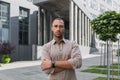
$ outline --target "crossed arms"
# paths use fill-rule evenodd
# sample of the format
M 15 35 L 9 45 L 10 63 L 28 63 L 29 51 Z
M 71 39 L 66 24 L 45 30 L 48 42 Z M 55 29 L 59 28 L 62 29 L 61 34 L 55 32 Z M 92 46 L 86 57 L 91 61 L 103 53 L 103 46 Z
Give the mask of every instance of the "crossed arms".
M 50 56 L 49 54 L 47 45 L 43 46 L 42 55 L 41 56 L 42 60 L 41 65 L 41 69 L 47 74 L 57 73 L 65 70 L 70 69 L 80 68 L 82 64 L 82 59 L 80 53 L 79 46 L 75 43 L 74 43 L 71 54 L 71 58 L 67 60 L 63 61 L 55 61 L 55 68 L 51 68 L 51 64 L 52 66 Z

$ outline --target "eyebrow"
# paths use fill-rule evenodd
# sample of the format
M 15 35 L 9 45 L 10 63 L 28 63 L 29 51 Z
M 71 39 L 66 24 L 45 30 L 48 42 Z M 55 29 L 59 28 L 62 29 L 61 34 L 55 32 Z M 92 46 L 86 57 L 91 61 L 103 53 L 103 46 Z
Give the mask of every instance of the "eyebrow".
M 59 25 L 55 24 L 57 25 L 51 25 L 54 26 L 63 26 L 64 28 L 64 25 Z

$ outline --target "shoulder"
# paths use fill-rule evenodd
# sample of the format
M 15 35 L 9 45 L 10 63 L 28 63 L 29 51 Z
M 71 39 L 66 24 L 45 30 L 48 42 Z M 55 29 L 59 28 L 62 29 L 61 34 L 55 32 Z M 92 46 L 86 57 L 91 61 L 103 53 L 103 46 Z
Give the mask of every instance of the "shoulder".
M 65 39 L 65 42 L 71 44 L 77 44 L 77 42 L 72 40 Z
M 74 49 L 75 48 L 79 48 L 79 46 L 77 42 L 72 40 L 68 40 L 65 42 L 67 42 L 69 46 L 70 46 Z
M 44 48 L 49 48 L 52 43 L 52 41 L 49 42 L 44 44 L 43 47 Z

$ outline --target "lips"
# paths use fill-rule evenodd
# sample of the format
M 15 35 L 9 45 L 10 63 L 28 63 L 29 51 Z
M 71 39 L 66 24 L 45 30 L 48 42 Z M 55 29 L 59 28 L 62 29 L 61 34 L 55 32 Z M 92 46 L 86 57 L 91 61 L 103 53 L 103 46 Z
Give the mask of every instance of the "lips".
M 56 34 L 61 34 L 61 32 L 56 32 Z

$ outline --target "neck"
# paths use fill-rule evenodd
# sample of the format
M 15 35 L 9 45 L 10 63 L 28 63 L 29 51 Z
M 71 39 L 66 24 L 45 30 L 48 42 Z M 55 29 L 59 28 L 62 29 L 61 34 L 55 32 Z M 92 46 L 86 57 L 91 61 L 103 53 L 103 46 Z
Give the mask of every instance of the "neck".
M 64 38 L 62 37 L 56 37 L 54 36 L 55 41 L 58 43 Z

